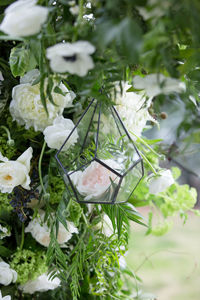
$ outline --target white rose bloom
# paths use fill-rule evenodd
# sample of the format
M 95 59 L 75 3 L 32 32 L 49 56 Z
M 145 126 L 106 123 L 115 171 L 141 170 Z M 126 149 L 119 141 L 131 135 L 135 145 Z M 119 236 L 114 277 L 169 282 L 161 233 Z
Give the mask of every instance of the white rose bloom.
M 17 272 L 15 270 L 11 269 L 9 264 L 5 263 L 4 261 L 0 261 L 0 284 L 8 286 L 6 285 L 8 285 L 12 282 L 16 282 L 17 278 Z
M 50 278 L 50 274 L 45 273 L 36 278 L 37 279 L 27 281 L 25 284 L 19 286 L 19 289 L 23 291 L 23 293 L 34 294 L 32 293 L 39 292 L 44 292 L 49 290 L 53 290 L 60 286 L 60 279 L 56 277 L 55 278 L 51 280 Z
M 25 228 L 25 232 L 30 232 L 37 242 L 46 247 L 48 247 L 50 242 L 50 229 L 44 221 L 44 211 L 40 210 L 39 215 L 40 213 L 40 218 L 36 218 L 29 222 L 28 226 Z M 61 224 L 63 223 L 59 223 L 59 228 L 58 233 L 57 240 L 61 247 L 65 247 L 65 243 L 72 238 L 72 234 L 74 233 L 78 233 L 77 229 L 72 222 L 67 221 L 68 229 L 68 230 Z
M 11 193 L 14 188 L 15 187 L 19 185 L 26 189 L 30 189 L 30 179 L 29 175 L 30 167 L 30 161 L 32 157 L 33 148 L 29 147 L 16 161 L 10 160 L 0 154 L 0 161 L 4 161 L 0 164 L 0 191 L 3 193 Z
M 16 36 L 23 37 L 36 34 L 40 31 L 41 27 L 46 20 L 48 15 L 48 8 L 37 5 L 36 6 L 37 0 L 19 0 L 10 5 L 5 11 L 5 16 L 0 26 L 0 30 L 12 36 Z
M 114 231 L 111 220 L 110 219 L 108 216 L 109 215 L 104 214 L 101 222 L 99 222 L 96 226 L 96 228 L 101 230 L 101 231 L 105 236 L 109 237 L 114 234 Z
M 74 43 L 60 43 L 48 48 L 46 57 L 50 60 L 50 64 L 51 68 L 54 72 L 63 73 L 68 72 L 72 74 L 76 74 L 80 76 L 84 76 L 87 74 L 88 70 L 92 69 L 94 66 L 93 60 L 90 56 L 90 54 L 94 53 L 95 49 L 93 45 L 86 41 L 78 41 Z
M 46 102 L 49 115 L 47 116 L 46 112 L 42 104 L 40 97 L 40 84 L 32 85 L 29 83 L 23 83 L 25 84 L 20 84 L 14 87 L 12 93 L 12 100 L 10 104 L 10 112 L 12 116 L 13 120 L 15 120 L 21 125 L 25 125 L 25 129 L 29 129 L 32 125 L 36 131 L 43 131 L 47 126 L 51 125 L 56 117 L 62 115 L 64 108 L 72 106 L 72 102 L 75 94 L 71 92 L 66 88 L 64 84 L 60 83 L 59 87 L 66 96 L 53 92 L 51 93 L 53 100 L 57 105 L 52 104 L 47 98 Z
M 158 176 L 154 176 L 150 177 L 149 184 L 149 191 L 150 193 L 155 195 L 161 192 L 162 192 L 171 185 L 175 182 L 171 172 L 170 170 L 162 170 Z
M 46 127 L 44 131 L 43 132 L 45 140 L 49 148 L 51 148 L 59 150 L 74 127 L 74 123 L 69 119 L 65 119 L 63 116 L 59 116 L 54 120 L 53 125 Z M 76 143 L 78 139 L 78 133 L 76 128 L 65 145 L 62 150 L 64 151 L 68 149 L 68 148 Z
M 167 95 L 173 92 L 175 92 L 180 93 L 185 91 L 185 84 L 182 82 L 174 78 L 167 77 L 161 74 L 149 74 L 151 75 L 147 75 L 143 78 L 139 76 L 135 76 L 133 80 L 133 82 L 134 88 L 139 89 L 144 89 L 148 97 L 154 97 L 160 94 L 165 94 Z
M 9 295 L 3 297 L 1 291 L 0 292 L 0 300 L 11 300 L 11 296 Z
M 97 199 L 101 197 L 107 191 L 110 186 L 111 188 L 111 180 L 116 183 L 119 179 L 119 177 L 97 161 L 94 161 L 90 163 L 90 165 L 83 171 L 79 171 L 75 172 L 70 175 L 70 178 L 78 191 L 82 196 L 86 197 L 83 199 L 87 201 L 93 199 L 91 198 Z M 103 164 L 104 163 L 111 168 L 118 169 L 120 168 L 119 164 L 114 161 L 110 159 L 106 160 L 103 160 Z
M 117 111 L 125 126 L 129 132 L 133 140 L 137 139 L 136 138 L 131 132 L 133 132 L 136 136 L 140 137 L 144 128 L 145 128 L 147 121 L 149 121 L 156 122 L 154 118 L 149 114 L 148 109 L 151 103 L 152 99 L 149 99 L 145 105 L 145 103 L 146 99 L 144 95 L 145 94 L 138 94 L 134 92 L 127 92 L 128 89 L 132 86 L 125 82 L 123 82 L 122 85 L 122 95 L 118 85 L 117 90 L 116 97 L 115 101 L 117 105 L 115 107 Z

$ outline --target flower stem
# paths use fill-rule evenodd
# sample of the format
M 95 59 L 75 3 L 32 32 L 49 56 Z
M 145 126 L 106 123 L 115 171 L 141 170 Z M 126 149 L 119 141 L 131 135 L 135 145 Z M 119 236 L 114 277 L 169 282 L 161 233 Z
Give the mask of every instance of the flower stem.
M 144 155 L 140 152 L 141 155 L 144 160 L 148 165 L 152 171 L 155 175 L 159 175 L 158 174 L 156 170 L 150 162 L 146 157 L 145 155 Z
M 78 19 L 77 20 L 79 25 L 81 22 L 82 22 L 84 10 L 84 0 L 79 0 L 79 10 Z
M 46 190 L 44 186 L 42 176 L 41 165 L 44 152 L 46 146 L 46 142 L 44 141 L 42 149 L 40 155 L 38 166 L 38 170 L 40 182 L 42 189 L 44 194 L 46 194 Z
M 20 250 L 24 249 L 23 248 L 24 242 L 24 224 L 22 221 L 22 226 L 21 237 Z

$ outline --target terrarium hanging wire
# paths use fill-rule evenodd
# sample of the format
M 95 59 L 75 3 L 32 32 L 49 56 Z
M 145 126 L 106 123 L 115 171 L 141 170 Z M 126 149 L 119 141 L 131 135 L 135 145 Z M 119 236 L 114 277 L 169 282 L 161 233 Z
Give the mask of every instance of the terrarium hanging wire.
M 98 203 L 107 204 L 122 203 L 128 201 L 134 190 L 137 186 L 144 174 L 143 163 L 141 156 L 119 116 L 114 106 L 106 107 L 97 100 L 93 99 L 82 115 L 62 146 L 56 154 L 56 159 L 60 167 L 61 173 L 65 183 L 68 192 L 73 199 L 80 203 Z

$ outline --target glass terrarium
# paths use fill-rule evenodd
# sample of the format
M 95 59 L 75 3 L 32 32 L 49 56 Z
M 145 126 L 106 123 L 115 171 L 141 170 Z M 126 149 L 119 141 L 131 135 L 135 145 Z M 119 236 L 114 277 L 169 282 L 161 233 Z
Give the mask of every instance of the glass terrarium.
M 109 107 L 105 106 L 94 99 L 87 108 L 73 129 L 56 155 L 57 161 L 60 167 L 61 172 L 68 191 L 71 197 L 79 203 L 98 203 L 107 204 L 122 203 L 127 201 L 143 176 L 143 164 L 142 159 L 139 153 L 122 122 L 116 110 L 113 106 Z

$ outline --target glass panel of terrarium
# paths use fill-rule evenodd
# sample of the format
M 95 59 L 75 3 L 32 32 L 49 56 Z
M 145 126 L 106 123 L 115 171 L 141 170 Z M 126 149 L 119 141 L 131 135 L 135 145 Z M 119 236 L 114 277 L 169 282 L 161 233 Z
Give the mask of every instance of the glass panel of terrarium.
M 120 203 L 127 202 L 133 192 L 137 186 L 143 176 L 143 165 L 142 161 L 140 161 L 123 177 L 119 190 L 116 201 L 116 203 Z
M 94 160 L 82 169 L 71 173 L 69 175 L 71 187 L 71 190 L 75 192 L 79 202 L 86 203 L 112 203 L 118 189 L 118 185 L 121 178 L 115 174 L 110 167 L 106 165 L 106 161 L 101 162 Z
M 61 149 L 57 152 L 57 159 L 67 172 L 75 170 L 80 167 L 86 164 L 93 159 L 96 151 L 95 146 L 94 134 L 90 133 L 95 131 L 95 127 L 93 121 L 94 115 L 97 107 L 97 103 L 93 100 L 79 120 L 74 128 L 70 134 L 67 138 Z

